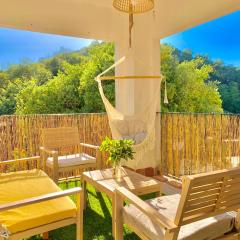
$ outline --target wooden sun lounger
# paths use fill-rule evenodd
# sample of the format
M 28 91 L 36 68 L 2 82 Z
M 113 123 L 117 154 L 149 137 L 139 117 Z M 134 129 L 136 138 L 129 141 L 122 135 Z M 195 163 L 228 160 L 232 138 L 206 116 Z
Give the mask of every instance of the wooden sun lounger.
M 228 224 L 234 225 L 235 216 L 236 212 L 228 213 L 231 211 L 237 211 L 240 207 L 240 168 L 218 171 L 190 176 L 183 177 L 183 185 L 181 195 L 174 195 L 175 199 L 170 210 L 170 214 L 168 214 L 168 205 L 173 196 L 165 196 L 145 202 L 126 189 L 121 187 L 116 190 L 115 195 L 116 212 L 115 215 L 116 240 L 123 240 L 123 224 L 126 223 L 142 239 L 151 240 L 155 239 L 174 240 L 179 239 L 182 227 L 186 230 L 188 226 L 195 227 L 198 232 L 198 237 L 187 238 L 190 239 L 206 239 L 203 235 L 209 231 L 199 231 L 200 225 L 205 223 L 211 219 L 217 222 L 217 218 L 223 220 L 226 213 L 228 217 Z M 217 236 L 222 230 L 224 234 L 213 239 L 235 240 L 240 239 L 240 233 L 233 231 L 234 227 L 230 228 L 224 232 L 220 224 L 216 224 L 213 233 Z M 140 218 L 145 221 L 142 225 L 137 224 Z M 153 228 L 148 231 L 146 225 L 152 224 Z M 124 205 L 124 200 L 131 204 Z M 130 218 L 131 211 L 136 211 Z M 156 233 L 161 233 L 162 235 L 157 236 Z M 231 220 L 231 213 L 233 216 Z

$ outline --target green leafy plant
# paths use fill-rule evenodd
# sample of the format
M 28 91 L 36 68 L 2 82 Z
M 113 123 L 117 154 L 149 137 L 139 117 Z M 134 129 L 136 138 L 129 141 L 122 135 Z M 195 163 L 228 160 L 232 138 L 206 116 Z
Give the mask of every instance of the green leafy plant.
M 102 143 L 100 147 L 100 151 L 105 152 L 107 152 L 109 155 L 108 162 L 110 162 L 115 166 L 121 162 L 121 159 L 127 160 L 125 161 L 131 160 L 135 157 L 133 156 L 134 152 L 132 147 L 134 143 L 132 140 L 126 140 L 128 139 L 122 140 L 113 140 L 107 137 L 106 137 L 104 141 Z

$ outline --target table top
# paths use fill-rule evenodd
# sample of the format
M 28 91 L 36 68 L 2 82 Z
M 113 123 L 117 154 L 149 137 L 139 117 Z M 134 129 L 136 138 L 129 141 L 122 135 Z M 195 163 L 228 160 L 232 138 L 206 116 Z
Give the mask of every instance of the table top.
M 113 175 L 113 170 L 114 169 L 110 168 L 109 169 L 89 171 L 83 173 L 83 179 L 96 187 L 101 191 L 102 191 L 110 195 L 114 194 L 115 189 L 118 187 L 125 187 L 134 193 L 138 195 L 141 195 L 154 192 L 159 192 L 160 190 L 160 182 L 152 178 L 144 176 L 128 169 L 124 168 L 122 168 L 122 176 L 119 182 Z

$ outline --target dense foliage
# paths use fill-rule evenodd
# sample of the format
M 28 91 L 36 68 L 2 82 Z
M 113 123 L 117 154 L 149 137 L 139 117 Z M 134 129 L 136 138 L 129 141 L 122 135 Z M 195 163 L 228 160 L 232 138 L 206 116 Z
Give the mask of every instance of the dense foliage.
M 94 42 L 93 44 L 79 51 L 67 53 L 61 53 L 47 59 L 43 59 L 36 63 L 25 63 L 10 66 L 6 71 L 0 71 L 0 115 L 7 114 L 62 113 L 99 112 L 104 111 L 104 107 L 97 89 L 97 85 L 94 79 L 96 75 L 111 65 L 114 61 L 114 48 L 112 44 Z M 195 112 L 220 112 L 224 111 L 235 113 L 240 113 L 240 69 L 225 65 L 219 61 L 214 62 L 203 56 L 193 56 L 190 50 L 180 51 L 168 45 L 161 45 L 162 71 L 166 78 L 168 89 L 169 105 L 162 104 L 162 111 Z M 114 83 L 109 81 L 104 83 L 104 89 L 107 96 L 114 103 Z M 163 97 L 164 86 L 161 91 Z
M 163 103 L 162 109 L 163 111 L 182 112 L 222 112 L 222 103 L 220 95 L 218 91 L 218 82 L 210 80 L 210 74 L 215 70 L 211 64 L 205 63 L 204 59 L 200 57 L 184 59 L 185 60 L 180 61 L 181 57 L 174 54 L 174 49 L 170 46 L 166 45 L 162 45 L 161 51 L 162 55 L 162 72 L 166 78 L 168 88 L 168 92 L 169 104 L 165 106 Z M 162 86 L 162 97 L 164 94 Z

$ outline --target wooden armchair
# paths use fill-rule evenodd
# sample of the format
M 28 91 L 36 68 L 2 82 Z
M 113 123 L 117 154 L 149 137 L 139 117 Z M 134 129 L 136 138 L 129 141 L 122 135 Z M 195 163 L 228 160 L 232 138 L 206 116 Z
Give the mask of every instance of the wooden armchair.
M 127 224 L 141 239 L 148 240 L 174 240 L 178 239 L 185 240 L 223 239 L 234 240 L 240 239 L 240 233 L 235 228 L 236 210 L 240 209 L 240 168 L 236 168 L 231 170 L 225 170 L 191 176 L 187 176 L 183 178 L 183 184 L 182 193 L 168 196 L 164 196 L 149 200 L 145 202 L 124 188 L 118 188 L 115 193 L 116 195 L 115 199 L 116 209 L 115 217 L 116 240 L 123 239 L 123 224 Z M 125 206 L 123 204 L 126 199 L 129 204 Z
M 5 174 L 0 174 L 0 240 L 16 240 L 30 237 L 39 234 L 43 234 L 44 239 L 48 239 L 48 232 L 55 229 L 74 224 L 76 224 L 76 240 L 83 240 L 83 213 L 82 188 L 73 188 L 68 190 L 62 191 L 42 170 L 34 170 L 14 172 Z M 75 205 L 68 195 L 76 195 L 77 204 Z
M 60 172 L 69 172 L 74 170 L 78 170 L 90 168 L 100 168 L 101 160 L 101 155 L 99 151 L 99 147 L 90 144 L 80 143 L 78 128 L 74 127 L 63 127 L 59 128 L 48 128 L 42 129 L 42 146 L 40 147 L 41 155 L 43 162 L 43 169 L 47 168 L 53 171 L 53 181 L 58 182 Z M 89 154 L 85 153 L 84 150 L 88 150 Z

